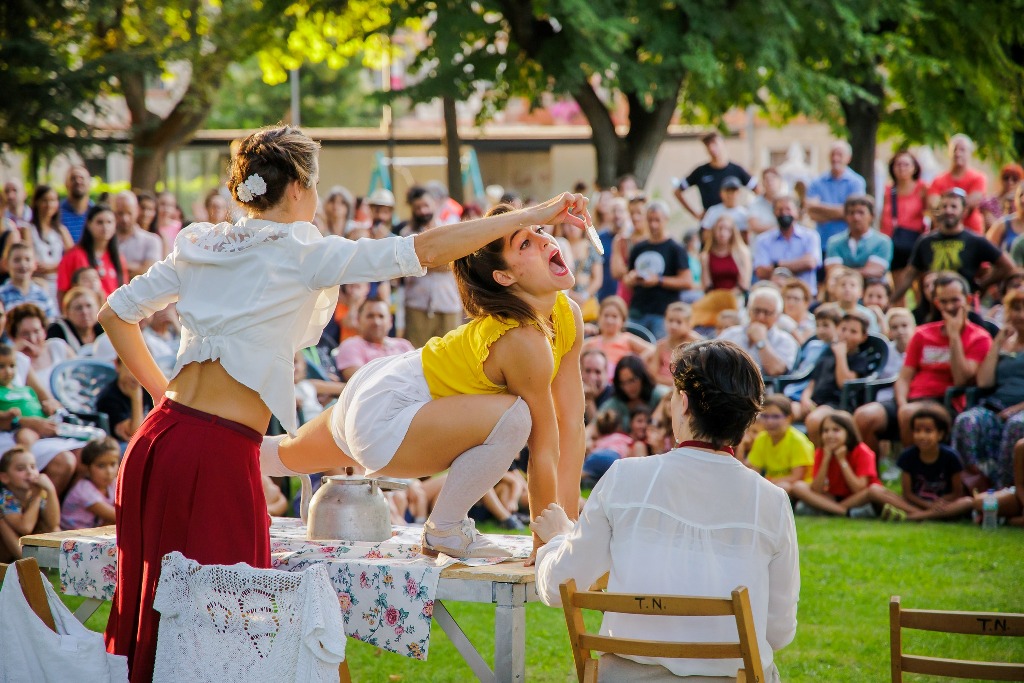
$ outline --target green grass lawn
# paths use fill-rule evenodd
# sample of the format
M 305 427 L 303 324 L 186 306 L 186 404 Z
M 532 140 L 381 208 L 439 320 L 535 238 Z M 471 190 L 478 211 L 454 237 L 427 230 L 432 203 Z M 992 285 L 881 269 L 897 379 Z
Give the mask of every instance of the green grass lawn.
M 852 683 L 884 681 L 889 679 L 888 604 L 890 595 L 899 594 L 905 608 L 1010 611 L 1024 612 L 1024 532 L 1016 528 L 985 532 L 968 523 L 888 525 L 877 521 L 798 517 L 802 583 L 796 640 L 775 657 L 785 681 Z M 417 662 L 350 640 L 347 647 L 355 681 L 458 682 L 473 680 L 472 674 L 436 623 L 428 662 Z M 561 611 L 532 603 L 527 610 L 527 679 L 533 683 L 576 680 Z M 904 651 L 940 656 L 1024 662 L 1023 639 L 976 638 L 905 632 Z M 493 662 L 493 610 L 486 605 L 451 603 L 447 607 L 489 662 Z M 87 623 L 88 628 L 102 630 L 110 607 L 106 604 Z M 73 609 L 82 599 L 65 596 L 64 600 Z M 596 613 L 587 620 L 592 629 L 600 622 Z M 907 676 L 914 681 L 936 681 L 941 679 Z

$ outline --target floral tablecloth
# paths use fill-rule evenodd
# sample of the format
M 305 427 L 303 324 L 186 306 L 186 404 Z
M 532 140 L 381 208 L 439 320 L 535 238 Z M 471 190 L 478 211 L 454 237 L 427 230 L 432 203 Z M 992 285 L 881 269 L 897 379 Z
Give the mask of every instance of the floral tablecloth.
M 379 543 L 306 540 L 306 528 L 298 519 L 274 518 L 271 527 L 272 567 L 288 571 L 300 571 L 314 563 L 325 563 L 341 604 L 347 636 L 421 661 L 427 658 L 433 606 L 441 571 L 460 560 L 443 556 L 435 560 L 418 554 L 421 529 L 412 527 L 396 527 L 392 539 Z M 114 535 L 67 538 L 62 542 L 59 565 L 63 593 L 105 600 L 112 600 L 116 579 L 116 547 Z M 491 536 L 492 540 L 509 550 L 512 557 L 525 559 L 532 549 L 531 536 Z M 461 560 L 465 565 L 497 564 L 497 560 Z

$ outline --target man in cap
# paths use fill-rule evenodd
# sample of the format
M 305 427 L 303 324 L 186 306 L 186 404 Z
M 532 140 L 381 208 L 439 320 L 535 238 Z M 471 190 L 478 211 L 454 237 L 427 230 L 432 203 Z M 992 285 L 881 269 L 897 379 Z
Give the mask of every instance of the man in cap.
M 390 236 L 393 232 L 394 225 L 393 220 L 394 216 L 395 200 L 394 194 L 386 188 L 377 188 L 367 199 L 371 216 L 371 237 L 378 239 L 384 237 Z

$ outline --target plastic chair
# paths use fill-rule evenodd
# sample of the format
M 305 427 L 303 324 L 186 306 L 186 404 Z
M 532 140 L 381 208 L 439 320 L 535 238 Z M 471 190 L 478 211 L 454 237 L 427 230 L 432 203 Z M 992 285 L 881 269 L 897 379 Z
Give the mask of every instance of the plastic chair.
M 741 585 L 732 591 L 731 598 L 694 597 L 663 595 L 639 595 L 593 591 L 578 591 L 574 579 L 560 585 L 560 592 L 573 654 L 580 683 L 596 683 L 598 674 L 598 660 L 592 656 L 592 651 L 626 655 L 667 658 L 698 659 L 742 659 L 743 667 L 737 671 L 737 681 L 763 681 L 764 677 L 747 588 Z M 739 641 L 730 643 L 685 643 L 645 640 L 597 635 L 586 632 L 581 609 L 653 616 L 735 616 Z
M 1 584 L 9 567 L 15 566 L 22 591 L 31 609 L 50 630 L 56 632 L 55 620 L 50 610 L 38 563 L 35 558 L 27 558 L 16 561 L 13 565 L 0 564 L 0 582 Z
M 253 568 L 247 565 L 201 565 L 175 552 L 164 556 L 153 608 L 161 613 L 153 681 L 329 681 L 348 680 L 342 613 L 325 566 L 315 564 L 300 573 Z
M 624 331 L 628 332 L 645 340 L 652 344 L 657 344 L 657 339 L 651 330 L 637 322 L 627 321 L 624 326 Z
M 84 421 L 94 424 L 105 432 L 110 433 L 109 417 L 96 411 L 96 400 L 103 389 L 117 378 L 117 372 L 114 366 L 108 363 L 91 359 L 74 359 L 60 363 L 53 368 L 50 378 L 50 386 L 53 396 L 73 415 Z
M 793 367 L 793 372 L 788 374 L 772 376 L 764 376 L 763 379 L 770 393 L 782 393 L 784 388 L 789 385 L 802 381 L 807 381 L 813 369 L 813 363 L 803 368 L 809 350 L 813 343 L 818 341 L 816 336 L 810 336 L 800 347 L 795 361 Z
M 1006 681 L 1024 681 L 1024 663 L 1002 663 L 973 660 L 962 660 L 903 654 L 902 648 L 902 629 L 909 629 L 971 635 L 1024 637 L 1024 614 L 1014 613 L 920 610 L 902 609 L 900 596 L 892 596 L 889 603 L 890 623 L 891 676 L 892 683 L 903 683 L 903 672 L 925 674 L 950 678 L 969 678 Z

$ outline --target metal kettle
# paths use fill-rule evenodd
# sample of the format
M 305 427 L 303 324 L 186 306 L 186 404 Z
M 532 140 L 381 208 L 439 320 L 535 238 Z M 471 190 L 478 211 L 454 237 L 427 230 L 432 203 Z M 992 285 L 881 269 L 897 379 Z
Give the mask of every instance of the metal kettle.
M 309 503 L 307 526 L 307 538 L 311 540 L 384 541 L 392 537 L 389 506 L 381 489 L 405 489 L 407 484 L 390 480 L 382 480 L 353 476 L 353 468 L 346 468 L 347 476 L 324 476 L 320 487 Z

